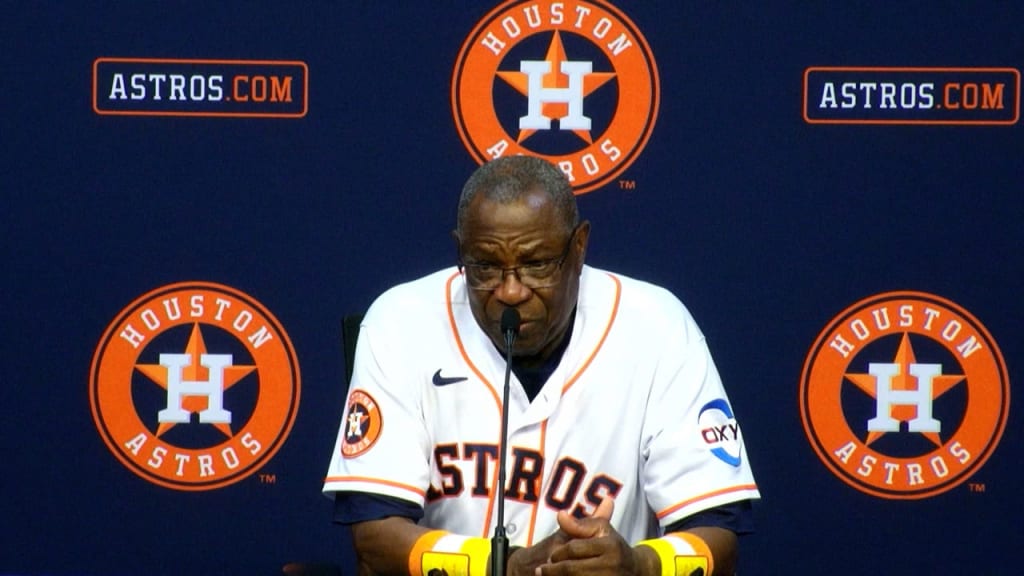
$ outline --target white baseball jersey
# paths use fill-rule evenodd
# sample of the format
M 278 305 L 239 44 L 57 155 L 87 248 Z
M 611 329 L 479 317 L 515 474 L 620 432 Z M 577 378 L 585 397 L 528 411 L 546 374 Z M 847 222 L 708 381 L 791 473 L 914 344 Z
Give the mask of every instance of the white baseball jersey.
M 701 332 L 681 302 L 667 291 L 654 285 L 584 266 L 571 340 L 557 368 L 531 403 L 513 373 L 510 391 L 505 518 L 507 534 L 512 545 L 531 545 L 556 531 L 558 510 L 590 515 L 604 496 L 615 496 L 612 524 L 630 543 L 658 535 L 658 529 L 704 509 L 759 496 L 736 421 Z M 323 490 L 364 492 L 397 497 L 424 506 L 422 525 L 470 536 L 490 537 L 494 528 L 505 360 L 473 320 L 462 276 L 453 268 L 395 287 L 380 296 L 368 310 L 361 328 L 347 404 Z

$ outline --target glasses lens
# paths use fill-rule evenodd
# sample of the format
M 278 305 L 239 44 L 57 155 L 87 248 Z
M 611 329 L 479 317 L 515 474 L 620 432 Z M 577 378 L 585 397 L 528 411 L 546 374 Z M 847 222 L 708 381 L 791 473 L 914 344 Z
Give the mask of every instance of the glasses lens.
M 516 271 L 521 282 L 529 287 L 537 288 L 550 286 L 556 283 L 556 274 L 559 268 L 560 261 L 545 261 L 547 262 L 536 263 L 520 266 Z
M 559 261 L 549 262 L 525 265 L 512 268 L 503 268 L 491 266 L 464 265 L 464 275 L 467 283 L 471 288 L 481 290 L 494 290 L 503 283 L 506 274 L 515 274 L 520 283 L 531 289 L 550 287 L 558 283 L 557 273 L 559 268 Z
M 560 257 L 553 259 L 504 268 L 499 266 L 483 264 L 461 264 L 466 283 L 473 289 L 490 291 L 496 289 L 504 280 L 506 274 L 514 273 L 523 285 L 532 289 L 547 288 L 558 284 L 560 279 L 558 274 L 568 254 L 577 231 L 578 225 L 572 232 Z

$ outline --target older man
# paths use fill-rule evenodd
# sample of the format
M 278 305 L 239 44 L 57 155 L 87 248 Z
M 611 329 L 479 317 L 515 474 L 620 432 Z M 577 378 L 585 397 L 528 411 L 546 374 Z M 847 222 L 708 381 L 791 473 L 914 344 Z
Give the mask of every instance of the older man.
M 732 574 L 739 535 L 751 531 L 750 500 L 759 497 L 735 418 L 701 332 L 683 305 L 663 288 L 584 265 L 591 225 L 580 219 L 571 186 L 558 168 L 539 158 L 518 156 L 489 161 L 471 176 L 462 190 L 453 237 L 458 247 L 459 265 L 390 289 L 370 306 L 361 328 L 347 406 L 324 487 L 336 500 L 336 521 L 350 525 L 363 574 L 488 574 L 496 505 L 499 450 L 508 455 L 504 527 L 511 544 L 507 575 L 593 575 Z M 501 317 L 511 307 L 521 318 L 513 347 L 507 445 L 501 442 L 501 409 L 507 343 Z

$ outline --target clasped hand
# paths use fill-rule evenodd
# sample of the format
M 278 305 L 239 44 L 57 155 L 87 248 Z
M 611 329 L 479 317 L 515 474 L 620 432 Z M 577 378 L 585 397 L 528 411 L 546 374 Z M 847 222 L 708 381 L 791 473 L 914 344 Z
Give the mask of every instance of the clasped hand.
M 613 498 L 605 498 L 592 517 L 578 519 L 564 511 L 558 513 L 559 530 L 550 536 L 532 546 L 516 550 L 510 557 L 507 572 L 509 576 L 564 576 L 577 575 L 600 576 L 638 576 L 642 574 L 635 551 L 611 525 L 610 520 L 614 507 Z

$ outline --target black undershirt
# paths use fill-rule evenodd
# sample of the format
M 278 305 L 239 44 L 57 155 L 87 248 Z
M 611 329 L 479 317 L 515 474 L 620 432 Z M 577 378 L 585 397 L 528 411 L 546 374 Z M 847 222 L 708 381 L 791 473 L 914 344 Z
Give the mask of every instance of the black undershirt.
M 559 345 L 542 364 L 534 368 L 528 368 L 516 362 L 515 355 L 512 360 L 512 370 L 521 384 L 529 400 L 533 401 L 557 367 L 571 339 L 576 311 L 575 307 L 569 318 L 566 331 Z

